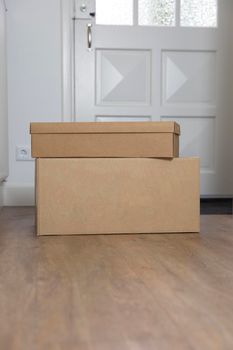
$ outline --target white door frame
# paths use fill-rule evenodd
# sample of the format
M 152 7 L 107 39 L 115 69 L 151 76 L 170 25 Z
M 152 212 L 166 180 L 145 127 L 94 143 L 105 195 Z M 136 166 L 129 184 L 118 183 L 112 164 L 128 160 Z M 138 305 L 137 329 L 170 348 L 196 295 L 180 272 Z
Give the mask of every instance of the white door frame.
M 74 16 L 74 0 L 61 0 L 61 27 L 62 61 L 62 120 L 65 122 L 71 122 L 75 120 L 74 95 L 74 89 L 75 91 L 74 82 L 74 21 L 72 20 Z

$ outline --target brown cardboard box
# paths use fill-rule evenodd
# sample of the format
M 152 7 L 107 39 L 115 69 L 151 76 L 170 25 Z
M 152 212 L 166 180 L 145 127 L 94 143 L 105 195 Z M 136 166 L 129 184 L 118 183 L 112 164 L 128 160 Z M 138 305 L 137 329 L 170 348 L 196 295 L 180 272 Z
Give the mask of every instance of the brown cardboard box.
M 199 232 L 199 218 L 199 160 L 195 158 L 154 159 L 148 158 L 127 158 L 57 159 L 37 159 L 37 235 L 99 234 L 128 233 L 186 232 Z
M 95 122 L 91 123 L 31 123 L 32 145 L 32 156 L 36 158 L 61 158 L 84 157 L 144 157 L 171 158 L 179 156 L 179 142 L 180 128 L 178 124 L 174 122 L 160 122 L 106 123 Z

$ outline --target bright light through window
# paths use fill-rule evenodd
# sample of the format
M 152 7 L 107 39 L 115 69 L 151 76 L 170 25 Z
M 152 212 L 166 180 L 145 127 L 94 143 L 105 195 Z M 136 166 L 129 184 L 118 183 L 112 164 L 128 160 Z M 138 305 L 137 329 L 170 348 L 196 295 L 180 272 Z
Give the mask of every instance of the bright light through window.
M 174 26 L 175 24 L 175 0 L 139 0 L 139 25 L 144 25 L 165 26 Z
M 217 0 L 181 0 L 181 21 L 180 19 L 181 26 L 198 27 L 216 27 L 217 25 Z
M 138 0 L 138 8 L 134 6 L 135 0 L 96 0 L 96 24 L 103 25 L 129 25 L 138 24 L 141 26 L 166 26 L 171 27 L 176 25 L 176 16 L 178 16 L 179 21 L 177 21 L 183 27 L 217 27 L 217 4 L 218 0 Z M 134 11 L 138 11 L 138 19 L 138 23 L 134 23 Z M 181 10 L 176 14 L 176 8 Z M 179 1 L 180 6 L 177 6 Z
M 133 23 L 133 0 L 96 0 L 96 24 L 109 25 L 132 25 Z

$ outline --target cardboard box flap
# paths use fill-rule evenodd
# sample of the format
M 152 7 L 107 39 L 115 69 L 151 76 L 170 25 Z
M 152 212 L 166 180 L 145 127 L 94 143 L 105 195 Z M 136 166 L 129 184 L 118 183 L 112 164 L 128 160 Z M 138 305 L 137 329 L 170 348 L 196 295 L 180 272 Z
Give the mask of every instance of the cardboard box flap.
M 103 122 L 82 122 L 68 123 L 61 122 L 57 123 L 30 123 L 30 134 L 76 134 L 83 133 L 81 134 L 95 133 L 93 134 L 100 133 L 174 133 L 180 136 L 180 126 L 175 122 Z

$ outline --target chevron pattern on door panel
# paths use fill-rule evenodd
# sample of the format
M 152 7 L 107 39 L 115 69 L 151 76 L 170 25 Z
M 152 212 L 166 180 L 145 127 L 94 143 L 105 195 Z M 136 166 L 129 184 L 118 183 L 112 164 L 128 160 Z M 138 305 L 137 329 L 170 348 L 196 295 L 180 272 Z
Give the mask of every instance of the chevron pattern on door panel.
M 199 106 L 202 105 L 215 106 L 216 72 L 216 52 L 200 51 L 165 51 L 162 53 L 163 71 L 163 76 L 162 83 L 163 87 L 162 91 L 163 97 L 163 104 L 186 104 Z
M 97 105 L 146 105 L 150 104 L 150 93 L 151 95 L 150 87 L 151 65 L 151 52 L 147 50 L 102 50 L 98 49 L 96 52 L 96 100 Z

